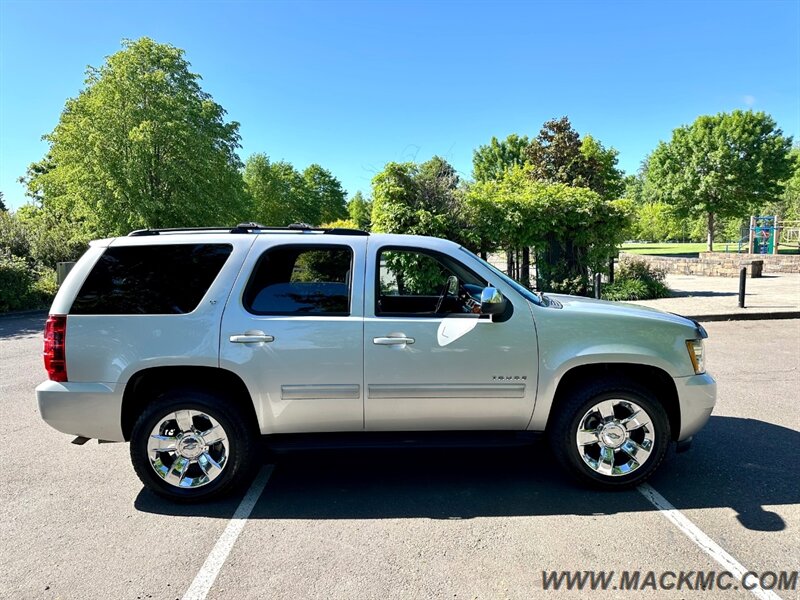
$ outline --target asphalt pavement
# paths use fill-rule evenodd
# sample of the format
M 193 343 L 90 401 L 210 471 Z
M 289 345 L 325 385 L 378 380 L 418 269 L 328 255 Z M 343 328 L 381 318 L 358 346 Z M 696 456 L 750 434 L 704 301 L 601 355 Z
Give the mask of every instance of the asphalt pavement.
M 720 563 L 638 491 L 600 492 L 579 487 L 557 469 L 544 443 L 522 448 L 466 450 L 413 450 L 300 452 L 278 457 L 265 488 L 208 591 L 207 598 L 528 598 L 554 594 L 543 590 L 542 570 L 721 571 Z M 168 503 L 145 491 L 130 466 L 127 444 L 72 445 L 69 437 L 49 428 L 39 417 L 32 389 L 45 377 L 40 358 L 42 317 L 0 318 L 0 386 L 6 435 L 0 436 L 0 598 L 182 598 L 204 568 L 242 498 L 189 507 Z M 708 369 L 719 381 L 718 409 L 689 452 L 671 456 L 649 483 L 685 518 L 743 566 L 758 573 L 800 570 L 800 320 L 708 322 Z M 742 588 L 723 591 L 597 591 L 590 594 L 606 598 L 651 597 L 754 598 Z M 800 591 L 774 591 L 781 598 L 799 598 Z M 572 591 L 560 595 L 581 599 L 589 592 Z

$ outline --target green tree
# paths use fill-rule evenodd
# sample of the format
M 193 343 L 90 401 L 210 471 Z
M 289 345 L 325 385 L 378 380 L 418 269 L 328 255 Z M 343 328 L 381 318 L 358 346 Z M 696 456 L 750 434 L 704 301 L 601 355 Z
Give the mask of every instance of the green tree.
M 443 158 L 435 157 L 425 163 L 389 163 L 373 178 L 372 227 L 376 232 L 403 233 L 436 236 L 464 242 L 469 233 L 462 215 L 462 201 L 463 193 L 459 186 L 459 179 L 454 169 Z
M 3 193 L 4 192 L 0 191 L 0 212 L 7 212 L 7 208 L 3 200 Z
M 618 152 L 612 148 L 606 148 L 592 136 L 588 135 L 582 140 L 578 132 L 573 129 L 567 116 L 545 122 L 537 137 L 533 139 L 526 150 L 527 161 L 530 165 L 530 175 L 535 180 L 550 183 L 561 183 L 572 186 L 591 189 L 607 200 L 617 199 L 622 195 L 624 188 L 622 173 L 617 167 Z
M 262 152 L 250 156 L 246 162 L 243 174 L 249 205 L 249 219 L 268 225 L 283 226 L 300 222 L 315 225 L 339 220 L 347 217 L 346 194 L 338 180 L 327 170 L 316 164 L 312 164 L 301 173 L 289 163 L 284 161 L 273 162 Z
M 528 161 L 531 167 L 530 172 L 533 179 L 540 181 L 552 183 L 561 183 L 581 187 L 586 187 L 584 178 L 585 172 L 585 162 L 581 147 L 580 135 L 573 129 L 568 117 L 564 116 L 559 119 L 553 119 L 545 122 L 537 137 L 532 140 L 526 151 Z
M 501 180 L 478 182 L 469 189 L 465 203 L 467 216 L 475 229 L 475 233 L 481 240 L 493 240 L 496 247 L 507 249 L 530 247 L 535 249 L 539 290 L 585 293 L 587 289 L 589 270 L 596 272 L 605 270 L 628 225 L 631 206 L 628 201 L 605 202 L 596 192 L 589 189 L 532 180 L 528 170 L 517 167 L 508 172 Z
M 307 203 L 305 181 L 302 175 L 292 165 L 285 161 L 271 162 L 265 154 L 258 153 L 250 156 L 246 162 L 243 176 L 247 193 L 250 200 L 250 218 L 265 225 L 284 226 L 297 222 L 316 224 L 319 216 L 318 207 Z
M 791 175 L 784 183 L 784 192 L 782 197 L 781 216 L 787 220 L 800 220 L 800 146 L 795 146 L 790 153 L 790 158 L 792 165 L 792 171 Z
M 348 215 L 346 199 L 346 193 L 343 189 L 339 180 L 328 171 L 317 164 L 312 164 L 304 170 L 302 174 L 305 185 L 305 200 L 308 205 L 309 212 L 316 212 L 314 218 L 309 223 L 318 224 L 346 218 Z
M 645 202 L 644 195 L 644 177 L 639 173 L 637 174 L 629 175 L 625 176 L 623 183 L 624 187 L 622 197 L 630 200 L 635 204 L 641 204 Z
M 478 147 L 473 153 L 473 177 L 475 181 L 481 181 L 501 179 L 505 172 L 515 166 L 522 166 L 527 162 L 526 151 L 530 143 L 528 137 L 515 134 L 511 134 L 504 140 L 500 141 L 493 136 L 489 144 Z
M 108 57 L 101 67 L 88 67 L 84 88 L 76 98 L 68 100 L 55 129 L 44 137 L 51 145 L 44 160 L 32 165 L 24 179 L 30 196 L 52 211 L 71 219 L 85 222 L 96 235 L 121 234 L 135 228 L 230 223 L 243 215 L 242 179 L 239 171 L 241 163 L 236 153 L 240 140 L 238 123 L 224 121 L 225 111 L 199 85 L 200 76 L 190 71 L 183 51 L 168 44 L 159 44 L 146 37 L 135 41 L 124 40 L 122 50 Z
M 617 168 L 618 158 L 618 151 L 613 148 L 606 148 L 591 135 L 587 135 L 582 139 L 580 151 L 584 160 L 584 177 L 585 187 L 591 189 L 607 200 L 612 200 L 622 197 L 625 187 L 622 172 Z
M 50 172 L 54 170 L 55 166 L 51 152 L 50 151 L 39 161 L 31 163 L 27 168 L 25 174 L 17 180 L 25 187 L 26 193 L 36 206 L 40 207 L 44 205 L 46 197 L 50 199 L 49 203 L 54 209 L 57 205 L 57 199 L 62 198 L 66 195 L 64 184 L 57 176 L 51 176 Z
M 792 138 L 786 138 L 771 117 L 762 112 L 738 111 L 722 113 L 712 116 L 701 116 L 691 125 L 675 129 L 669 143 L 661 142 L 650 158 L 647 175 L 648 182 L 661 200 L 670 204 L 678 216 L 687 217 L 702 214 L 706 217 L 708 250 L 713 251 L 716 218 L 744 218 L 755 208 L 780 195 L 783 190 L 782 181 L 790 176 L 790 163 L 788 155 Z
M 372 206 L 371 202 L 365 199 L 360 191 L 357 191 L 348 203 L 347 208 L 349 216 L 349 220 L 353 222 L 358 229 L 369 230 L 371 223 L 371 214 Z

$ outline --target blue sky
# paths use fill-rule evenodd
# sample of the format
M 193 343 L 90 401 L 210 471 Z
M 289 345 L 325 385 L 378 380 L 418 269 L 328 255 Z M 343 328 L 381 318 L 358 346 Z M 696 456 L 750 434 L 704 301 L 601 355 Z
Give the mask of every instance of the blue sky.
M 81 89 L 86 65 L 101 65 L 104 57 L 120 49 L 120 39 L 148 36 L 184 49 L 194 71 L 203 75 L 203 86 L 241 125 L 243 159 L 257 151 L 302 168 L 315 161 L 333 172 L 351 194 L 360 189 L 368 193 L 371 179 L 387 161 L 425 160 L 438 153 L 468 178 L 473 148 L 513 132 L 535 136 L 544 120 L 567 114 L 580 134 L 590 133 L 620 152 L 620 167 L 634 173 L 642 159 L 677 126 L 693 121 L 698 115 L 749 107 L 771 113 L 785 133 L 800 141 L 800 1 L 620 2 L 233 2 L 93 2 L 0 0 L 0 190 L 13 208 L 26 201 L 16 179 L 47 150 L 40 137 L 54 128 L 65 101 Z

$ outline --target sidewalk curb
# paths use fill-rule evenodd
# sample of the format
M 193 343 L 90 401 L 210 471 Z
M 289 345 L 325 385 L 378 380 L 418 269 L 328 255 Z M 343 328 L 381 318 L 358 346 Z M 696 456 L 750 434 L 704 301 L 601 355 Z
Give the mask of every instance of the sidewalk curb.
M 800 319 L 800 311 L 792 311 L 788 312 L 764 312 L 742 313 L 713 314 L 705 315 L 682 315 L 688 318 L 701 322 L 722 321 L 738 321 L 761 320 L 773 320 Z

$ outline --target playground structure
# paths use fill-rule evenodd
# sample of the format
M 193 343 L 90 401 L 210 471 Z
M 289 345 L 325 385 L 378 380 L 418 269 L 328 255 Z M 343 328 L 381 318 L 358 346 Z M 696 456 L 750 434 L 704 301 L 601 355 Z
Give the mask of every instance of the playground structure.
M 800 248 L 800 221 L 780 221 L 777 216 L 751 216 L 748 239 L 748 253 L 753 254 L 778 254 L 780 246 Z

